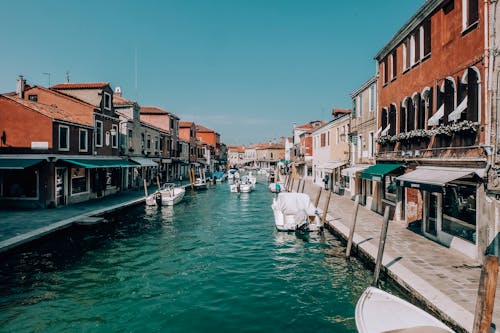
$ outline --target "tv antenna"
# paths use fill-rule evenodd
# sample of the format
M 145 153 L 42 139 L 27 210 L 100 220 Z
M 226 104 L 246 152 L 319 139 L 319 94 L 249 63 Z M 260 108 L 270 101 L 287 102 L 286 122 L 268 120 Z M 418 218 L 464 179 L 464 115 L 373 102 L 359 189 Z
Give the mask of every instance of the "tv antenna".
M 48 87 L 52 86 L 51 85 L 51 73 L 49 72 L 45 72 L 41 74 L 46 75 L 48 76 Z

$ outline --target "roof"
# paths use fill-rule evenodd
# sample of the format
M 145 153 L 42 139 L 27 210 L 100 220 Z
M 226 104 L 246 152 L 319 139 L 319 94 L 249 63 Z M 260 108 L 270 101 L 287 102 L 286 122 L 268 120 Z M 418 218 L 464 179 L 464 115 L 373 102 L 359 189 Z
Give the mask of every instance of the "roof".
M 113 105 L 118 106 L 127 106 L 135 104 L 136 102 L 125 98 L 117 94 L 116 93 L 113 97 Z
M 350 114 L 352 111 L 349 109 L 333 108 L 332 111 L 332 115 L 343 114 Z
M 400 29 L 393 37 L 376 55 L 374 60 L 380 61 L 396 47 L 402 42 L 404 38 L 417 27 L 442 4 L 445 0 L 427 0 L 416 12 Z
M 179 123 L 179 127 L 191 127 L 193 124 L 193 122 L 184 121 L 180 121 Z
M 110 85 L 109 84 L 108 82 L 93 82 L 91 83 L 68 83 L 58 84 L 51 87 L 51 88 L 56 89 L 100 89 Z
M 214 132 L 215 134 L 215 131 L 202 125 L 196 125 L 196 131 L 199 132 Z
M 36 86 L 30 87 L 31 88 L 25 90 L 25 94 L 29 95 L 29 92 L 32 90 L 39 89 L 48 93 L 59 96 L 66 99 L 79 103 L 90 108 L 94 109 L 95 106 L 87 102 L 72 95 L 67 94 L 59 91 L 47 88 L 46 88 L 42 86 L 34 85 Z
M 158 107 L 152 106 L 145 106 L 140 108 L 140 113 L 143 114 L 170 114 L 169 112 L 165 110 Z
M 52 119 L 93 127 L 93 116 L 83 115 L 79 115 L 61 108 L 54 104 L 52 105 L 48 105 L 21 99 L 17 97 L 11 96 L 3 96 L 3 98 L 10 100 L 21 105 L 25 107 L 33 110 Z
M 325 122 L 320 120 L 316 120 L 303 124 L 304 125 L 299 125 L 294 128 L 298 129 L 305 130 L 310 130 L 322 126 L 327 123 Z M 315 123 L 321 123 L 321 125 L 319 126 L 314 126 Z
M 260 145 L 256 148 L 257 150 L 262 149 L 285 149 L 284 144 L 278 143 L 266 143 L 264 144 L 258 144 Z

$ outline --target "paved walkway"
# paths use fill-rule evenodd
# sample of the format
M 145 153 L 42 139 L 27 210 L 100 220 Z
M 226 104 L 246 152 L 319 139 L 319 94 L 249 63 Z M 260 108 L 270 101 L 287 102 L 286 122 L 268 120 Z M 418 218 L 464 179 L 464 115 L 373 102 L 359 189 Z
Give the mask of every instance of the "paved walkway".
M 472 330 L 481 267 L 474 261 L 457 251 L 438 244 L 408 229 L 402 224 L 391 221 L 389 224 L 383 263 L 388 275 L 420 301 L 425 303 L 429 307 L 428 311 L 433 312 L 453 326 L 459 326 L 468 331 Z M 358 250 L 374 262 L 377 255 L 382 222 L 382 216 L 360 205 L 355 230 L 354 243 Z M 349 232 L 349 227 L 354 211 L 354 201 L 344 196 L 332 194 L 327 219 L 330 226 L 342 237 L 347 239 Z M 305 191 L 314 201 L 318 192 L 318 187 L 310 182 L 306 184 Z M 500 307 L 496 306 L 493 317 L 493 323 L 500 326 Z M 326 196 L 324 191 L 318 207 L 325 208 Z M 495 304 L 500 304 L 500 292 L 497 286 Z

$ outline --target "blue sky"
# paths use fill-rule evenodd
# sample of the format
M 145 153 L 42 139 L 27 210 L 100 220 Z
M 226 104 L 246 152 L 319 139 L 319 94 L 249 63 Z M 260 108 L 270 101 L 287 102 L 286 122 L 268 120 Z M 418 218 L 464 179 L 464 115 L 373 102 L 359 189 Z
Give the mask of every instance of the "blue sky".
M 222 141 L 228 144 L 246 144 L 272 140 L 281 136 L 291 136 L 293 122 L 300 124 L 316 119 L 331 120 L 330 110 L 334 107 L 350 108 L 351 104 L 349 94 L 376 73 L 375 55 L 425 1 L 421 0 L 346 1 L 332 0 L 230 0 L 101 1 L 26 0 L 22 1 L 3 1 L 0 15 L 1 47 L 0 60 L 0 92 L 14 91 L 16 78 L 21 74 L 32 84 L 44 85 L 53 84 L 65 82 L 67 70 L 71 82 L 110 82 L 112 87 L 121 86 L 125 98 L 136 100 L 143 106 L 158 106 L 173 112 L 183 120 L 195 122 L 214 129 L 221 134 Z

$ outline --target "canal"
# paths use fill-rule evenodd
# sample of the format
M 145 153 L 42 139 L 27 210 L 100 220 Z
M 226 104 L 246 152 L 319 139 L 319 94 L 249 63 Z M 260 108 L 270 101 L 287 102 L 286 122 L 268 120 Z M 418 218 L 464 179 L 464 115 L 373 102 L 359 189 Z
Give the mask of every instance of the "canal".
M 52 236 L 41 243 L 14 254 L 0 263 L 0 332 L 135 332 L 139 331 L 190 332 L 355 332 L 354 309 L 358 297 L 371 281 L 371 272 L 355 259 L 348 263 L 344 259 L 344 248 L 338 240 L 327 232 L 300 239 L 294 234 L 275 232 L 271 204 L 273 195 L 267 189 L 264 179 L 259 179 L 256 190 L 248 194 L 230 193 L 228 184 L 224 183 L 206 191 L 187 194 L 184 201 L 174 207 L 148 209 L 141 205 L 107 216 L 108 223 L 95 227 L 76 227 Z

